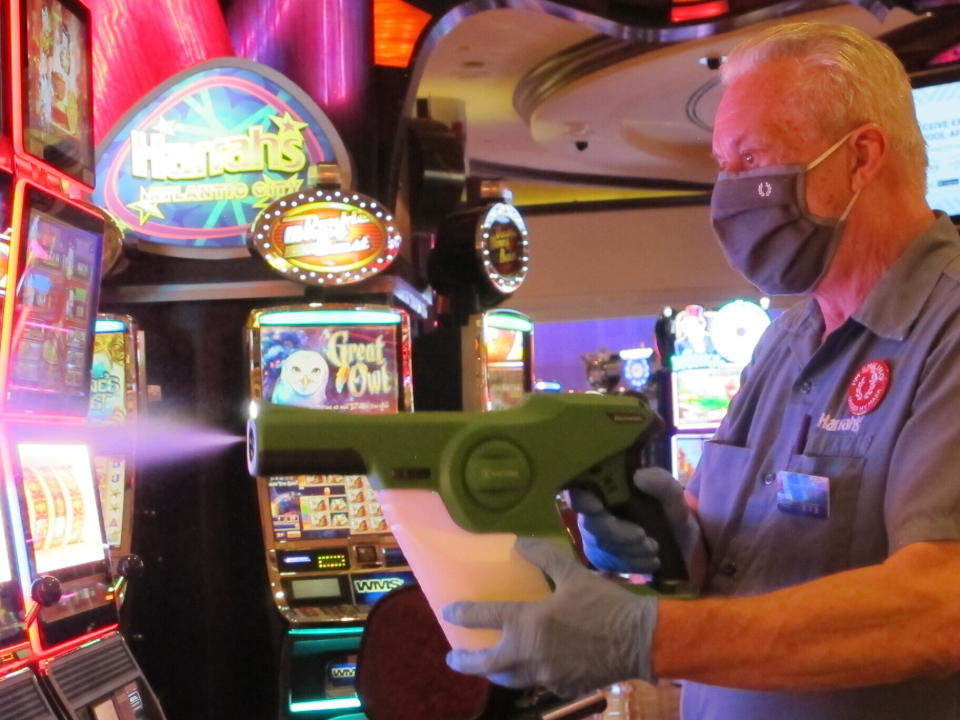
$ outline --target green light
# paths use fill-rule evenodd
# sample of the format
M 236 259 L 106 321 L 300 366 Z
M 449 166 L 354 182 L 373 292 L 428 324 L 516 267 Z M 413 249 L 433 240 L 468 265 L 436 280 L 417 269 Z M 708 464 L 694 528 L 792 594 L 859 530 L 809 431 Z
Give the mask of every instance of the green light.
M 354 325 L 358 324 L 377 325 L 399 325 L 402 320 L 400 313 L 385 311 L 363 310 L 303 310 L 301 311 L 284 311 L 261 315 L 259 319 L 260 326 L 291 325 L 310 325 L 329 324 Z
M 363 631 L 363 626 L 351 626 L 340 628 L 320 628 L 298 629 L 292 629 L 288 631 L 288 635 L 305 636 L 337 636 L 362 635 Z
M 298 713 L 317 712 L 329 710 L 348 709 L 359 708 L 361 705 L 359 698 L 355 697 L 297 702 L 290 702 L 288 707 L 291 713 Z
M 514 330 L 525 332 L 531 332 L 533 329 L 533 324 L 527 319 L 513 315 L 494 313 L 485 317 L 484 321 L 487 326 L 495 329 Z

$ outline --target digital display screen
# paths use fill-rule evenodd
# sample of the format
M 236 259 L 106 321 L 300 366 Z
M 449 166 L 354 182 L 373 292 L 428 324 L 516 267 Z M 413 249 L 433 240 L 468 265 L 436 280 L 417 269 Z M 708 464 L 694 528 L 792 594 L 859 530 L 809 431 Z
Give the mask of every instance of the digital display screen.
M 365 475 L 272 476 L 268 482 L 270 506 L 275 539 L 279 541 L 328 539 L 375 533 L 385 533 L 389 530 L 381 508 Z
M 676 429 L 708 428 L 717 426 L 726 414 L 730 403 L 739 388 L 741 367 L 737 365 L 725 365 L 716 367 L 698 368 L 672 372 L 671 377 L 673 408 L 673 424 Z
M 526 355 L 525 334 L 521 330 L 498 328 L 485 325 L 483 329 L 483 337 L 486 359 L 486 381 L 488 396 L 486 400 L 486 410 L 505 409 L 519 404 L 528 388 L 526 384 L 527 367 L 528 359 Z
M 98 299 L 100 261 L 102 221 L 63 204 L 47 212 L 37 208 L 57 204 L 50 196 L 32 192 L 26 230 L 26 258 L 17 289 L 17 320 L 13 343 L 11 376 L 8 390 L 10 407 L 18 410 L 88 412 L 88 403 L 92 327 Z
M 93 185 L 94 153 L 91 117 L 91 49 L 89 45 L 89 21 L 82 5 L 67 0 L 23 0 L 25 28 L 24 99 L 25 115 L 24 146 L 27 151 L 82 182 Z
M 333 598 L 340 597 L 341 591 L 339 580 L 334 577 L 328 577 L 326 578 L 319 578 L 301 579 L 293 580 L 291 584 L 293 599 L 298 600 L 324 598 Z
M 116 690 L 111 696 L 96 702 L 89 709 L 89 720 L 146 720 L 159 717 L 158 714 L 150 711 L 145 701 L 138 681 L 133 681 Z
M 694 435 L 675 435 L 671 438 L 672 452 L 672 472 L 682 486 L 686 487 L 698 465 L 703 451 L 703 445 L 713 436 L 708 434 L 698 434 Z
M 960 69 L 955 80 L 913 89 L 913 97 L 918 121 L 927 146 L 928 161 L 927 178 L 927 201 L 932 208 L 941 210 L 955 218 L 960 218 Z
M 127 355 L 127 334 L 122 331 L 96 332 L 94 336 L 90 381 L 90 400 L 88 418 L 97 423 L 122 423 L 127 417 L 127 395 L 126 390 L 131 369 Z
M 91 463 L 88 447 L 83 445 L 32 443 L 18 443 L 17 448 L 22 474 L 23 491 L 28 517 L 28 542 L 33 551 L 36 573 L 40 574 L 104 560 L 104 546 Z
M 397 326 L 355 325 L 271 326 L 261 328 L 260 341 L 262 380 L 262 399 L 277 404 L 345 411 L 353 413 L 385 413 L 398 411 L 401 390 L 398 360 Z

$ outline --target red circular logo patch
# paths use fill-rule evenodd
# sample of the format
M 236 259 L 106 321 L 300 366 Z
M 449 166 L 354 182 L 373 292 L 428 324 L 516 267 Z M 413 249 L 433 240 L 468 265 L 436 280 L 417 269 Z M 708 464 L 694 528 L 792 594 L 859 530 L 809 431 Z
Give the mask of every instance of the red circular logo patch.
M 851 413 L 858 416 L 871 412 L 879 406 L 889 387 L 891 379 L 891 371 L 889 363 L 884 360 L 871 360 L 861 367 L 851 382 L 848 391 L 847 406 Z

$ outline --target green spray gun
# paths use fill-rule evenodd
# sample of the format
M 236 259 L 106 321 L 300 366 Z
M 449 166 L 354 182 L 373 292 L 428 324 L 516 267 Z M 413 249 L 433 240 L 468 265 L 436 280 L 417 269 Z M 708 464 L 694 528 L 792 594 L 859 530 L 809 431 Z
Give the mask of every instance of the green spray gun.
M 247 431 L 249 472 L 255 476 L 326 474 L 367 474 L 393 532 L 432 605 L 430 577 L 447 584 L 466 562 L 490 550 L 468 547 L 454 551 L 455 535 L 506 537 L 508 549 L 517 535 L 554 539 L 569 545 L 569 535 L 556 503 L 558 493 L 573 486 L 592 489 L 615 515 L 637 522 L 658 542 L 661 567 L 651 586 L 660 592 L 671 592 L 685 583 L 686 572 L 682 556 L 659 502 L 637 490 L 631 481 L 643 440 L 662 425 L 658 415 L 636 397 L 583 394 L 531 394 L 514 408 L 489 412 L 454 412 L 434 411 L 375 415 L 346 413 L 267 404 L 252 407 Z M 481 561 L 479 566 L 463 571 L 463 580 L 469 584 L 490 565 Z M 500 585 L 516 585 L 522 581 L 501 578 Z M 448 592 L 451 599 L 476 599 Z

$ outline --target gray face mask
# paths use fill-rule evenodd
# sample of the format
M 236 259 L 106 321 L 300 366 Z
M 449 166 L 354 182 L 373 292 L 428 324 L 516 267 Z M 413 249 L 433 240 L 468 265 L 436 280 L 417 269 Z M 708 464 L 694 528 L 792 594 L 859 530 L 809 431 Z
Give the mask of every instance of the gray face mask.
M 714 187 L 711 204 L 712 224 L 729 264 L 763 292 L 771 295 L 808 293 L 823 277 L 835 253 L 845 221 L 859 194 L 857 189 L 838 221 L 809 213 L 806 203 L 805 186 L 806 174 L 835 152 L 852 135 L 851 131 L 809 164 L 769 167 L 741 172 L 720 172 Z

